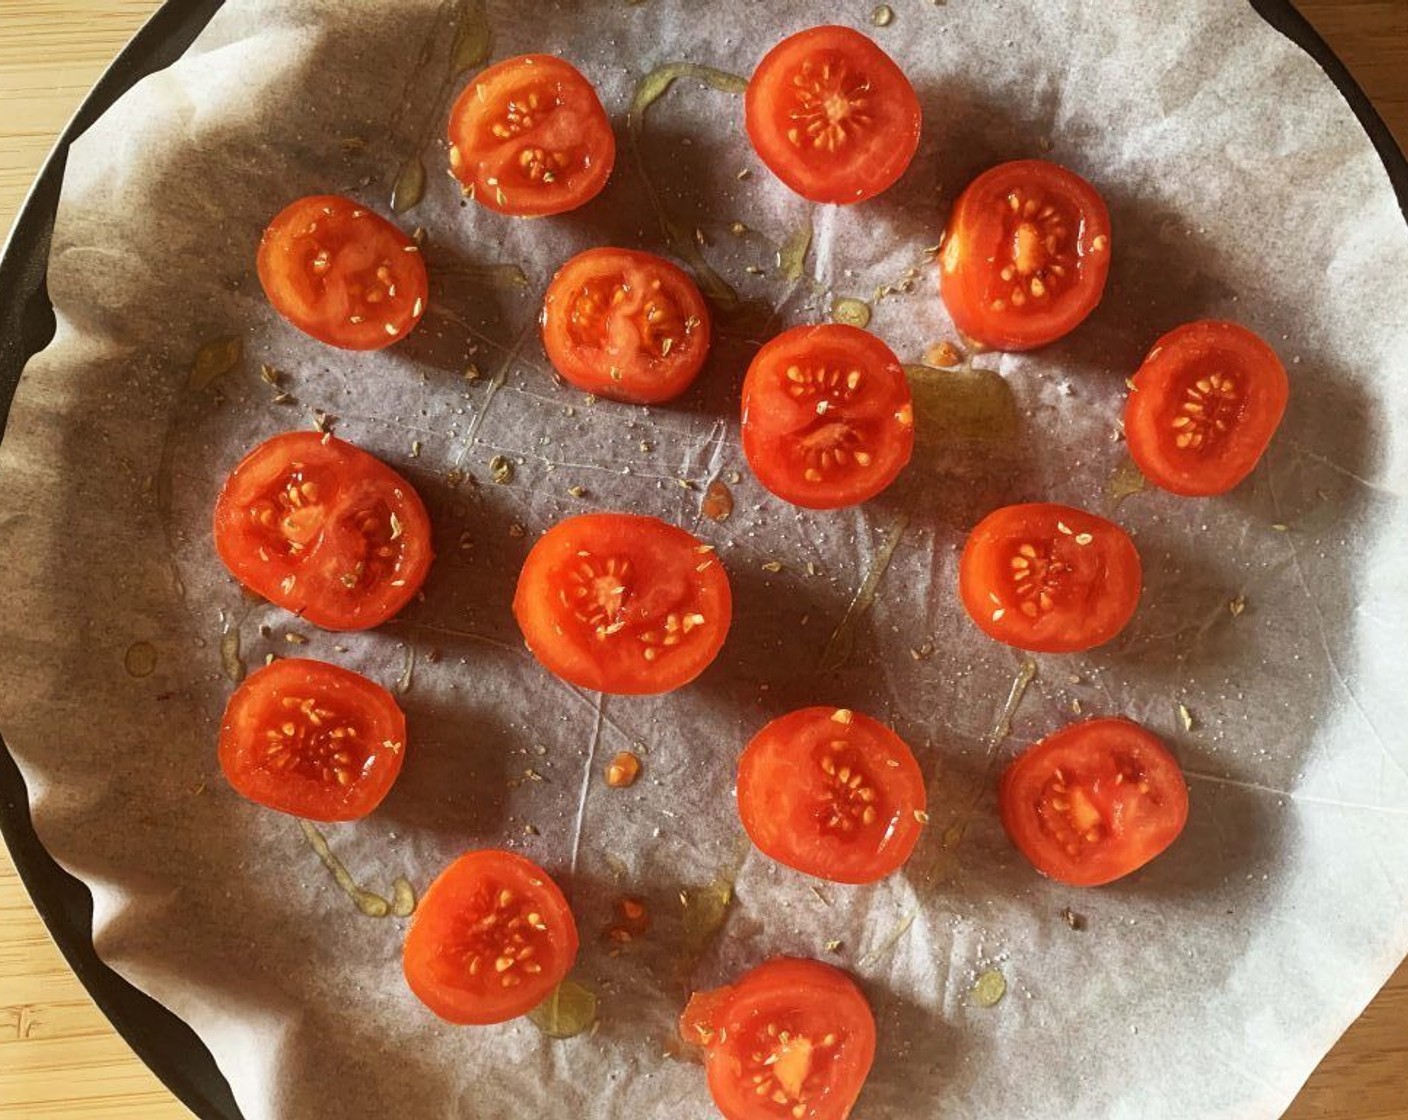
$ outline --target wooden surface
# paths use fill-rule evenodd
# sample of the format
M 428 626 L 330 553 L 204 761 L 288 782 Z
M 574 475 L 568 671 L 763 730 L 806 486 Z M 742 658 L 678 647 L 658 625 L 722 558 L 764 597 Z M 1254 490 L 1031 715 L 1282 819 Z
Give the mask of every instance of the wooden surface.
M 190 1115 L 140 1063 L 95 1008 L 50 941 L 4 851 L 0 849 L 0 1120 L 190 1120 Z M 157 5 L 156 0 L 0 0 L 0 231 L 7 228 L 55 137 L 108 61 Z M 1287 1116 L 1288 1120 L 1408 1120 L 1408 969 L 1406 965 L 1319 1067 Z M 1402 144 L 1408 147 L 1408 0 L 1300 0 L 1299 6 L 1348 64 Z

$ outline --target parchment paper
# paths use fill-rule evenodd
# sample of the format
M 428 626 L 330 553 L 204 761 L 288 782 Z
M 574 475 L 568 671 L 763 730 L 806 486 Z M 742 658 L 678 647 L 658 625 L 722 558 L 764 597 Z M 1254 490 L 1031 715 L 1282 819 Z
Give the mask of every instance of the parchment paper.
M 27 368 L 0 452 L 0 727 L 26 773 L 43 842 L 94 890 L 96 947 L 113 966 L 191 1023 L 213 1050 L 247 1117 L 704 1117 L 712 1114 L 701 1073 L 670 1041 L 685 995 L 781 952 L 829 958 L 858 975 L 877 1012 L 881 1046 L 856 1116 L 1273 1117 L 1408 949 L 1408 589 L 1402 557 L 1408 538 L 1408 233 L 1378 159 L 1328 79 L 1239 0 L 894 3 L 890 26 L 871 26 L 871 3 L 491 3 L 492 56 L 560 51 L 590 75 L 618 127 L 619 169 L 599 200 L 563 218 L 515 222 L 465 203 L 442 169 L 456 24 L 475 15 L 445 1 L 231 0 L 178 65 L 141 83 L 74 146 L 49 271 L 59 335 Z M 878 300 L 871 325 L 909 362 L 954 334 L 937 298 L 930 248 L 958 189 L 993 161 L 1032 154 L 1060 160 L 1098 183 L 1114 213 L 1115 262 L 1105 303 L 1072 338 L 1026 358 L 990 355 L 929 391 L 948 431 L 884 497 L 855 510 L 810 515 L 775 501 L 750 479 L 737 441 L 736 396 L 748 356 L 770 330 L 825 317 L 836 295 Z M 398 962 L 404 921 L 360 916 L 291 820 L 242 802 L 220 779 L 213 743 L 236 655 L 249 665 L 288 652 L 336 661 L 402 689 L 412 734 L 401 782 L 371 820 L 324 830 L 332 850 L 361 885 L 388 898 L 396 875 L 419 888 L 463 849 L 507 845 L 547 865 L 571 895 L 584 939 L 575 977 L 600 997 L 595 1032 L 554 1042 L 525 1020 L 473 1031 L 439 1024 L 406 991 Z M 420 602 L 373 634 L 326 635 L 240 593 L 213 556 L 208 515 L 224 473 L 258 439 L 313 422 L 314 412 L 409 475 L 433 510 L 439 558 Z M 560 517 L 596 508 L 636 509 L 686 525 L 716 544 L 734 582 L 738 617 L 724 656 L 694 685 L 670 697 L 602 700 L 553 680 L 523 650 L 508 609 L 518 566 L 536 534 Z M 854 209 L 812 208 L 773 182 L 745 144 L 739 97 L 683 79 L 652 107 L 634 148 L 625 121 L 635 86 L 654 67 L 680 59 L 745 75 L 776 37 L 818 22 L 846 22 L 873 34 L 915 80 L 927 118 L 921 154 L 896 190 Z M 751 852 L 732 807 L 734 761 L 763 721 L 805 703 L 845 703 L 893 723 L 930 778 L 932 826 L 906 870 L 872 889 L 814 885 Z M 1096 892 L 1043 881 L 1007 844 L 993 813 L 994 774 L 1015 752 L 1073 717 L 1125 713 L 1165 734 L 1189 774 L 1193 813 L 1183 840 L 1141 874 Z M 553 380 L 534 330 L 542 287 L 569 253 L 603 242 L 672 252 L 641 173 L 647 172 L 668 220 L 740 295 L 701 383 L 676 405 L 646 409 L 593 401 Z M 1204 315 L 1237 318 L 1274 341 L 1293 375 L 1287 422 L 1250 482 L 1217 501 L 1187 501 L 1148 490 L 1115 501 L 1127 456 L 1116 435 L 1128 376 L 1163 330 Z M 1113 513 L 1136 537 L 1148 570 L 1143 606 L 1123 637 L 1086 657 L 1039 657 L 1022 695 L 1023 656 L 978 636 L 954 596 L 956 549 L 975 518 L 996 504 L 1039 496 Z M 345 355 L 301 337 L 266 306 L 251 267 L 260 229 L 284 203 L 307 192 L 350 192 L 382 212 L 408 157 L 429 168 L 425 200 L 400 220 L 425 228 L 434 296 L 423 328 L 386 354 Z M 648 899 L 654 928 L 623 953 L 601 936 L 622 893 Z M 705 939 L 681 902 L 734 882 L 723 929 Z M 629 792 L 603 785 L 605 761 L 635 744 L 645 775 Z M 730 521 L 702 520 L 701 491 L 714 477 L 737 478 Z M 795 281 L 775 253 L 810 221 L 815 237 Z M 997 968 L 1008 993 L 991 1009 L 971 997 L 976 976 Z M 855 601 L 888 543 L 895 548 L 871 606 Z M 223 376 L 208 344 L 233 337 L 243 355 Z M 509 458 L 513 479 L 496 485 L 487 464 Z

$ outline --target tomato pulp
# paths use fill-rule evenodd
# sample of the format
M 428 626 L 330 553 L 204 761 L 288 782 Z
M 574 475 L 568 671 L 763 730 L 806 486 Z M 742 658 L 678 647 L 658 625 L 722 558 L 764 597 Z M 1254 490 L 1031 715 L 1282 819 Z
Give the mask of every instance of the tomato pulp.
M 508 215 L 539 216 L 561 213 L 583 205 L 599 194 L 609 179 L 615 160 L 615 139 L 608 119 L 591 83 L 571 64 L 552 55 L 530 54 L 504 60 L 475 76 L 454 104 L 449 118 L 450 168 L 468 195 L 489 209 Z
M 780 42 L 763 58 L 749 81 L 745 96 L 745 125 L 750 139 L 760 158 L 778 178 L 797 193 L 815 202 L 854 203 L 873 197 L 891 186 L 907 169 L 917 149 L 922 125 L 921 106 L 910 82 L 891 58 L 872 40 L 848 27 L 822 26 L 800 32 Z
M 666 693 L 691 681 L 712 662 L 722 646 L 731 622 L 732 600 L 728 579 L 713 549 L 681 529 L 644 515 L 597 513 L 570 518 L 549 529 L 532 548 L 520 575 L 512 608 L 531 653 L 551 672 L 580 687 L 617 694 Z
M 333 822 L 360 819 L 376 808 L 387 795 L 401 770 L 407 738 L 405 718 L 392 696 L 376 682 L 334 665 L 306 659 L 278 659 L 249 675 L 230 698 L 222 720 L 219 739 L 219 759 L 226 778 L 240 794 L 264 806 L 310 820 Z
M 974 180 L 956 201 L 943 240 L 940 256 L 940 292 L 956 328 L 970 339 L 995 350 L 1020 351 L 1044 346 L 1071 332 L 1096 308 L 1103 294 L 1111 260 L 1111 230 L 1108 210 L 1096 189 L 1077 174 L 1046 161 L 1027 160 L 997 165 Z
M 403 947 L 403 970 L 411 990 L 433 1013 L 450 1022 L 475 1026 L 500 1023 L 531 1011 L 569 974 L 580 944 L 573 914 L 561 891 L 544 870 L 522 856 L 499 850 L 479 850 L 462 855 L 441 872 L 422 897 L 416 909 Z
M 988 515 L 970 533 L 960 560 L 959 594 L 972 620 L 994 639 L 1019 648 L 1042 652 L 1076 652 L 1099 646 L 1116 636 L 1135 614 L 1142 586 L 1142 566 L 1134 543 L 1118 525 L 1084 511 L 1047 502 L 1004 507 Z
M 376 350 L 402 340 L 420 322 L 429 295 L 425 263 L 414 241 L 389 222 L 354 201 L 340 196 L 311 196 L 292 203 L 278 214 L 263 234 L 257 257 L 257 273 L 270 304 L 296 327 L 326 344 L 349 350 Z
M 405 479 L 376 458 L 340 440 L 309 430 L 278 435 L 257 446 L 232 470 L 217 500 L 214 517 L 214 544 L 224 564 L 245 587 L 314 624 L 329 630 L 357 630 L 375 626 L 396 614 L 418 591 L 433 560 L 429 517 L 417 493 Z
M 896 356 L 878 337 L 858 328 L 840 324 L 795 327 L 770 340 L 756 353 L 745 378 L 742 396 L 742 435 L 744 452 L 755 475 L 772 493 L 794 504 L 815 509 L 837 508 L 862 502 L 878 494 L 894 480 L 911 458 L 914 442 L 914 412 L 908 382 Z
M 558 271 L 546 293 L 542 324 L 544 346 L 555 368 L 566 380 L 586 391 L 612 399 L 641 404 L 664 402 L 685 392 L 702 368 L 710 345 L 710 320 L 704 300 L 693 280 L 674 264 L 652 254 L 613 248 L 593 248 L 573 257 Z
M 1168 848 L 1183 830 L 1188 816 L 1188 790 L 1178 764 L 1157 737 L 1131 720 L 1103 717 L 1072 724 L 1036 744 L 1012 763 L 1000 781 L 999 806 L 1002 823 L 1013 843 L 1039 872 L 1075 887 L 1104 885 L 1138 869 Z
M 1231 490 L 1251 473 L 1268 446 L 1284 414 L 1290 393 L 1285 367 L 1269 345 L 1247 329 L 1229 322 L 1201 321 L 1180 326 L 1160 339 L 1135 375 L 1125 414 L 1125 430 L 1131 455 L 1145 476 L 1159 487 L 1184 496 L 1212 496 Z
M 903 865 L 913 851 L 925 820 L 926 794 L 923 777 L 911 750 L 891 729 L 864 715 L 844 708 L 814 707 L 793 712 L 768 723 L 749 743 L 740 760 L 737 788 L 738 812 L 753 843 L 768 856 L 799 871 L 838 883 L 867 883 L 883 878 Z
M 725 988 L 694 994 L 682 1015 L 680 1029 L 685 1041 L 704 1047 L 710 1095 L 726 1120 L 846 1120 L 869 1074 L 875 1051 L 875 1023 L 867 1001 L 850 977 L 839 969 L 810 960 L 780 957 L 767 961 Z

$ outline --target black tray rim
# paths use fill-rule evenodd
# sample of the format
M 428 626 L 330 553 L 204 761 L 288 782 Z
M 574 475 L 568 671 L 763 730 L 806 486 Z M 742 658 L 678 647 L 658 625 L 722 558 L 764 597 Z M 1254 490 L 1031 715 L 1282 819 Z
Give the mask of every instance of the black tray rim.
M 38 840 L 32 823 L 26 786 L 6 743 L 0 737 L 0 833 L 33 904 L 66 961 L 117 1032 L 173 1095 L 202 1120 L 243 1120 L 226 1081 L 199 1037 L 178 1017 L 115 972 L 98 957 L 92 941 L 92 899 L 85 885 L 62 869 Z M 0 423 L 7 414 L 26 362 L 49 343 L 55 320 L 45 285 L 49 246 L 69 147 L 138 80 L 175 62 L 211 19 L 225 0 L 166 0 L 102 74 L 58 139 L 21 208 L 0 257 Z M 1388 127 L 1342 61 L 1290 0 L 1247 0 L 1256 13 L 1312 57 L 1336 85 L 1376 149 L 1408 221 L 1408 161 Z

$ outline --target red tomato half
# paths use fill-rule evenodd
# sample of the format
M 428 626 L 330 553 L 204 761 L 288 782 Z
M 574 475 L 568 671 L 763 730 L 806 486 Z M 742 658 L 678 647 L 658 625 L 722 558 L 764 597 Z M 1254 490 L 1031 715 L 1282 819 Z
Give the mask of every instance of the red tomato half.
M 366 816 L 382 802 L 401 770 L 406 742 L 406 719 L 390 693 L 367 678 L 334 665 L 306 659 L 280 659 L 252 673 L 234 692 L 224 712 L 219 739 L 219 759 L 227 780 L 244 797 L 276 810 L 319 822 L 350 821 Z
M 692 996 L 681 1019 L 680 1032 L 686 1041 L 704 1047 L 710 1095 L 726 1120 L 846 1120 L 870 1072 L 875 1050 L 875 1023 L 868 1003 L 852 979 L 841 970 L 811 960 L 778 957 L 748 972 L 733 985 Z
M 908 382 L 896 356 L 879 338 L 855 327 L 838 324 L 795 327 L 769 341 L 757 352 L 747 372 L 742 393 L 742 444 L 752 470 L 768 490 L 795 505 L 818 509 L 838 508 L 866 501 L 886 488 L 910 460 L 914 441 L 914 415 Z
M 1036 744 L 1015 760 L 1002 776 L 999 791 L 1000 818 L 1011 840 L 1039 872 L 1075 887 L 1107 884 L 1138 869 L 1168 848 L 1184 829 L 1188 814 L 1188 791 L 1178 763 L 1154 734 L 1123 718 L 1101 718 L 1072 724 Z
M 567 380 L 582 389 L 615 400 L 645 404 L 666 401 L 683 393 L 698 375 L 709 350 L 710 322 L 704 299 L 692 279 L 672 263 L 649 253 L 598 247 L 575 256 L 558 271 L 546 293 L 542 323 L 545 348 L 555 368 Z
M 432 557 L 430 519 L 418 495 L 406 480 L 376 458 L 343 441 L 311 431 L 297 431 L 273 437 L 256 447 L 233 469 L 217 500 L 214 518 L 215 545 L 223 563 L 245 587 L 326 630 L 354 630 L 374 627 L 397 613 L 416 593 L 427 574 Z
M 909 857 L 919 837 L 927 805 L 923 775 L 910 749 L 893 731 L 869 717 L 846 709 L 812 706 L 771 721 L 750 741 L 740 760 L 737 789 L 739 815 L 753 843 L 768 856 L 803 873 L 842 883 L 871 883 L 898 869 Z
M 975 179 L 957 200 L 949 220 L 940 256 L 941 295 L 957 329 L 968 337 L 996 350 L 1019 351 L 1045 346 L 1071 332 L 1096 308 L 1103 294 L 1111 258 L 1111 227 L 1107 209 L 1097 190 L 1077 174 L 1044 160 L 1025 160 L 998 165 Z
M 1136 374 L 1124 417 L 1130 453 L 1145 476 L 1156 485 L 1182 496 L 1211 496 L 1231 490 L 1254 469 L 1279 425 L 1288 402 L 1289 384 L 1284 366 L 1267 343 L 1243 327 L 1230 322 L 1202 321 L 1183 325 L 1161 338 Z
M 560 889 L 538 865 L 516 854 L 491 849 L 470 852 L 458 858 L 435 879 L 418 904 L 403 946 L 403 970 L 411 990 L 432 1012 L 451 1023 L 481 1025 L 504 1022 L 531 1011 L 569 974 L 580 944 L 573 914 Z
M 389 222 L 354 201 L 340 196 L 312 196 L 295 201 L 278 214 L 263 234 L 257 257 L 257 273 L 270 304 L 296 327 L 326 344 L 349 350 L 376 350 L 390 345 L 407 336 L 421 319 L 429 296 L 425 263 L 414 241 Z
M 450 169 L 476 201 L 500 213 L 525 217 L 555 214 L 579 207 L 596 196 L 608 181 L 615 160 L 615 139 L 606 114 L 590 82 L 568 62 L 550 55 L 536 54 L 509 58 L 478 74 L 458 98 L 449 117 Z
M 570 518 L 549 529 L 531 549 L 520 575 L 512 608 L 531 653 L 550 671 L 579 687 L 616 694 L 651 694 L 668 692 L 693 680 L 712 662 L 724 643 L 731 619 L 732 601 L 728 579 L 713 549 L 681 529 L 647 516 L 600 512 Z
M 1142 566 L 1134 543 L 1119 526 L 1095 515 L 1069 507 L 1045 503 L 1008 506 L 990 513 L 971 531 L 960 560 L 960 595 L 967 611 L 980 628 L 999 641 L 1023 649 L 1042 652 L 1076 652 L 1102 645 L 1119 633 L 1134 615 L 1142 587 Z
M 920 103 L 908 79 L 890 57 L 869 38 L 845 26 L 818 26 L 791 36 L 772 48 L 756 68 L 745 93 L 746 129 L 761 160 L 793 191 L 816 202 L 852 203 L 871 198 L 891 186 L 906 170 L 918 147 L 922 124 Z

